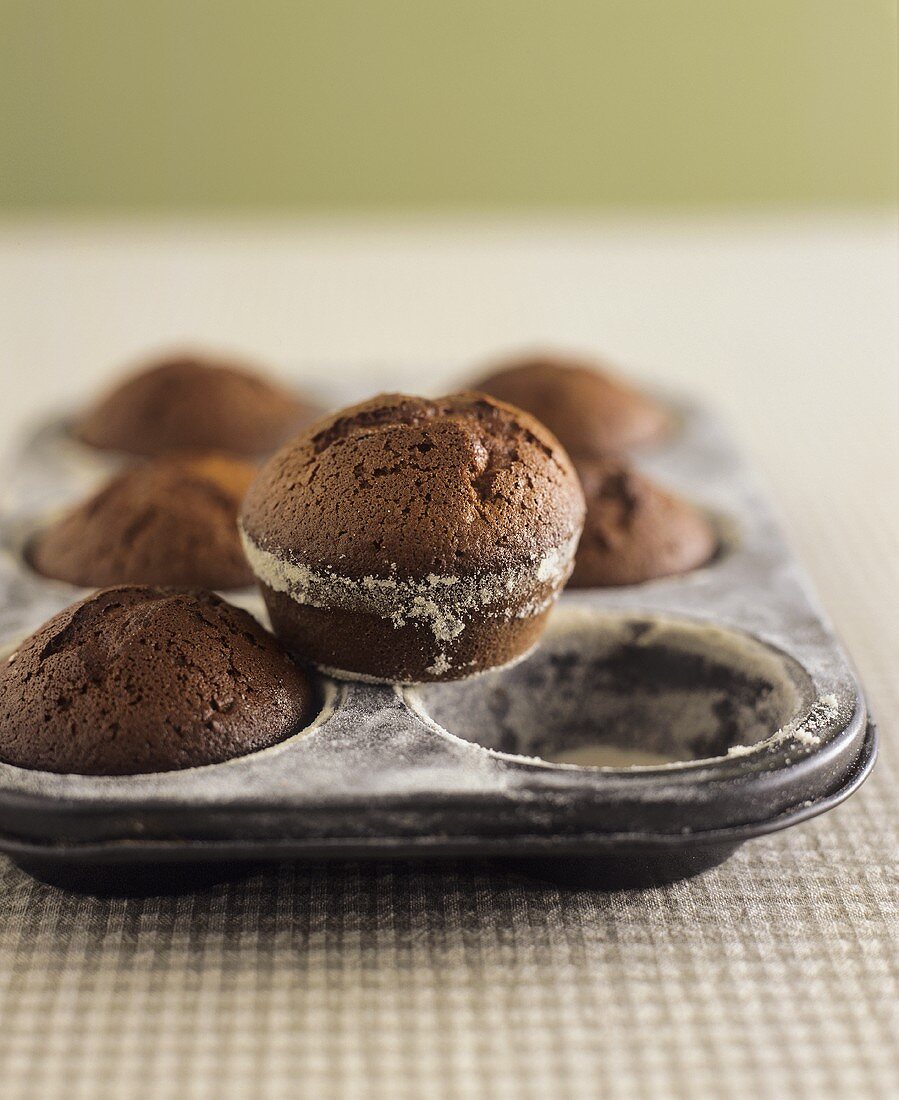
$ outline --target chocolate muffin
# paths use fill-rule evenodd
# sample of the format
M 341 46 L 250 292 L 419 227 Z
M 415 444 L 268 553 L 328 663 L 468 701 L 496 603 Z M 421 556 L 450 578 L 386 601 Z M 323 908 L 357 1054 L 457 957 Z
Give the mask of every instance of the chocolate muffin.
M 236 522 L 240 502 L 257 469 L 250 463 L 223 455 L 161 457 L 113 477 L 105 487 L 38 533 L 28 550 L 29 563 L 40 574 L 87 588 L 129 583 L 229 589 L 251 585 L 254 579 L 241 546 Z
M 310 722 L 314 694 L 307 677 L 263 628 L 247 613 L 209 593 L 126 586 L 102 590 L 60 612 L 26 640 L 0 668 L 0 761 L 25 768 L 64 773 L 119 775 L 173 770 L 224 761 L 274 744 Z
M 275 631 L 291 649 L 337 675 L 394 682 L 459 679 L 518 658 L 536 643 L 550 608 L 569 575 L 584 515 L 583 495 L 569 459 L 554 437 L 529 415 L 479 394 L 461 394 L 433 400 L 401 395 L 383 395 L 330 416 L 284 447 L 262 470 L 246 496 L 240 521 L 245 550 L 262 588 Z
M 599 460 L 577 460 L 575 464 L 586 498 L 586 520 L 569 587 L 599 587 L 635 584 L 657 578 L 686 572 L 705 564 L 715 553 L 717 544 L 713 527 L 706 517 L 689 503 L 663 490 L 622 460 L 608 458 Z
M 74 427 L 76 437 L 92 446 L 146 456 L 178 450 L 215 450 L 246 456 L 268 455 L 322 412 L 310 402 L 235 363 L 188 354 L 169 357 L 140 370 L 105 394 L 84 413 Z
M 506 364 L 481 379 L 472 388 L 525 410 L 535 416 L 553 432 L 572 457 L 599 457 L 658 439 L 666 433 L 669 420 L 667 413 L 658 403 L 610 374 L 593 362 L 549 354 L 526 357 Z

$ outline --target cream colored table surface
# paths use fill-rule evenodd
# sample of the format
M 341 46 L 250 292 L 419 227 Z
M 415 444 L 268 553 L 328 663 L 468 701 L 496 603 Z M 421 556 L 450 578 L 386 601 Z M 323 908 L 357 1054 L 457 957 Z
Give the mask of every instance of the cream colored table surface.
M 390 387 L 439 391 L 488 354 L 536 342 L 599 350 L 643 378 L 688 390 L 720 409 L 759 464 L 791 536 L 862 673 L 883 737 L 882 760 L 863 792 L 835 813 L 783 834 L 755 841 L 706 876 L 666 888 L 608 894 L 563 891 L 484 869 L 354 865 L 303 872 L 287 867 L 189 897 L 145 901 L 78 898 L 35 883 L 0 861 L 0 1096 L 13 1098 L 460 1097 L 899 1097 L 899 759 L 896 243 L 892 217 L 860 216 L 677 221 L 340 224 L 0 227 L 0 425 L 4 440 L 25 417 L 81 399 L 121 363 L 151 347 L 191 341 L 244 351 L 290 374 L 355 392 Z

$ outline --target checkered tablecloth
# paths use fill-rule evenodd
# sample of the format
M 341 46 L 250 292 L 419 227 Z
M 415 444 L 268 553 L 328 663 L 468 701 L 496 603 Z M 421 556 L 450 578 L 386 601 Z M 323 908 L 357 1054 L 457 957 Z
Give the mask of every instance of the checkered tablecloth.
M 0 1093 L 5 1100 L 234 1100 L 246 1098 L 609 1097 L 899 1097 L 899 674 L 899 500 L 896 493 L 895 376 L 890 230 L 878 227 L 740 230 L 724 245 L 714 229 L 614 237 L 558 236 L 480 244 L 481 267 L 509 334 L 541 300 L 534 265 L 542 255 L 554 307 L 540 322 L 599 344 L 604 324 L 638 357 L 645 352 L 635 296 L 646 286 L 658 349 L 672 348 L 672 374 L 727 409 L 764 470 L 791 533 L 861 671 L 882 734 L 883 754 L 872 778 L 851 802 L 815 822 L 745 845 L 730 861 L 698 878 L 663 888 L 605 893 L 558 889 L 501 866 L 385 865 L 282 866 L 189 896 L 144 900 L 77 897 L 34 882 L 5 860 L 0 867 Z M 220 265 L 224 246 L 169 240 L 140 261 L 82 241 L 82 280 L 61 276 L 72 256 L 46 236 L 26 245 L 8 238 L 0 251 L 0 283 L 13 349 L 40 348 L 63 375 L 63 333 L 46 338 L 46 310 L 22 316 L 29 290 L 81 295 L 83 318 L 66 298 L 70 354 L 83 355 L 96 335 L 80 281 L 91 278 L 113 298 L 124 274 L 145 291 L 159 286 L 159 250 L 177 255 L 164 294 L 204 302 L 203 278 L 228 280 Z M 346 291 L 370 334 L 374 355 L 388 355 L 391 318 L 398 324 L 413 262 L 369 241 L 373 302 L 365 315 L 366 279 L 355 270 Z M 436 334 L 450 330 L 447 299 L 461 315 L 471 277 L 455 234 L 450 242 L 406 244 L 444 300 L 426 306 Z M 308 294 L 305 338 L 325 346 L 327 333 L 315 329 L 315 281 L 286 259 L 267 274 L 293 277 L 292 302 Z M 474 310 L 474 341 L 499 343 L 483 312 Z M 319 260 L 333 275 L 348 246 L 342 236 Z M 377 247 L 383 260 L 379 280 L 394 280 L 395 303 L 375 278 Z

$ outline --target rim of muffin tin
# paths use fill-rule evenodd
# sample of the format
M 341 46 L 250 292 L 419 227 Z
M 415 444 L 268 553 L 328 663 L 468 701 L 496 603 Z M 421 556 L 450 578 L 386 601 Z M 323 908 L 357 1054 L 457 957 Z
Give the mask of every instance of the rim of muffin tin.
M 419 707 L 414 689 L 322 680 L 322 704 L 313 722 L 277 744 L 221 763 L 180 770 L 122 776 L 89 776 L 49 773 L 0 764 L 3 791 L 0 824 L 6 833 L 54 835 L 54 823 L 66 825 L 55 834 L 70 840 L 160 840 L 173 825 L 192 839 L 227 838 L 255 819 L 250 832 L 258 840 L 284 835 L 285 820 L 296 839 L 364 837 L 373 833 L 421 835 L 421 816 L 441 822 L 441 835 L 459 838 L 458 829 L 487 837 L 508 834 L 598 831 L 617 834 L 707 835 L 709 831 L 738 826 L 757 827 L 789 811 L 810 807 L 833 792 L 857 765 L 867 724 L 864 704 L 853 685 L 823 681 L 800 666 L 809 679 L 798 709 L 782 728 L 736 755 L 618 768 L 558 763 L 492 749 L 456 735 Z M 816 719 L 814 745 L 794 738 L 828 687 L 838 700 L 824 723 Z M 793 658 L 762 642 L 793 679 Z M 358 829 L 347 815 L 365 806 L 369 821 Z M 385 743 L 359 734 L 360 724 L 374 724 Z M 304 770 L 311 753 L 320 755 L 313 784 Z M 636 612 L 613 619 L 658 619 L 651 612 Z M 718 622 L 694 618 L 696 624 L 722 629 Z M 350 766 L 322 770 L 323 760 Z M 315 821 L 327 809 L 338 816 Z M 412 814 L 401 829 L 395 818 Z M 680 626 L 685 617 L 662 617 Z
M 0 827 L 13 833 L 15 821 L 77 818 L 87 828 L 91 814 L 127 813 L 119 828 L 135 840 L 151 835 L 133 812 L 221 812 L 227 819 L 268 810 L 297 811 L 297 798 L 311 815 L 324 807 L 353 809 L 378 797 L 391 803 L 393 813 L 448 811 L 499 806 L 539 817 L 541 794 L 558 811 L 553 797 L 563 793 L 571 812 L 610 802 L 645 810 L 668 806 L 669 826 L 661 836 L 709 835 L 709 830 L 771 822 L 791 810 L 808 816 L 817 802 L 830 798 L 859 762 L 867 725 L 864 702 L 837 643 L 810 603 L 808 591 L 738 453 L 721 439 L 717 421 L 691 405 L 675 403 L 675 430 L 665 439 L 634 453 L 637 466 L 704 510 L 714 519 L 722 547 L 709 563 L 690 573 L 617 588 L 567 590 L 560 604 L 602 618 L 660 619 L 706 626 L 748 637 L 801 669 L 810 684 L 802 714 L 739 754 L 618 768 L 559 763 L 488 748 L 437 725 L 420 706 L 413 687 L 389 687 L 321 679 L 324 704 L 313 723 L 273 746 L 216 764 L 175 771 L 119 776 L 61 775 L 0 764 Z M 308 787 L 301 772 L 286 782 L 279 766 L 324 741 L 336 760 L 359 735 L 355 725 L 380 717 L 402 734 L 402 744 L 386 747 L 401 762 L 394 775 L 429 777 L 430 783 L 411 787 L 353 783 L 353 774 L 334 775 L 331 787 Z M 2 545 L 39 589 L 51 585 L 60 595 L 59 609 L 90 591 L 36 574 L 21 555 L 26 541 L 63 503 L 58 499 L 42 513 L 12 514 L 3 525 Z M 262 601 L 253 589 L 221 593 L 230 600 L 257 612 Z M 401 763 L 413 747 L 439 748 L 440 766 L 434 773 L 434 759 Z M 242 772 L 266 785 L 243 791 L 224 782 Z M 813 717 L 814 744 L 791 736 Z M 338 841 L 365 834 L 330 829 L 325 835 Z M 824 699 L 833 701 L 824 715 L 812 711 Z M 65 445 L 89 450 L 66 433 Z M 651 819 L 635 832 L 653 833 Z M 481 767 L 474 786 L 471 764 Z

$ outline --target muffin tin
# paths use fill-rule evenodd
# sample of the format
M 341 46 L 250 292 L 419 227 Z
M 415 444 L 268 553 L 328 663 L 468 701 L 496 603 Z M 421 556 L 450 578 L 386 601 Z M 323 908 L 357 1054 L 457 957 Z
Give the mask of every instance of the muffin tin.
M 150 867 L 191 865 L 186 884 L 197 884 L 195 864 L 216 865 L 224 872 L 254 860 L 366 858 L 497 858 L 541 875 L 588 886 L 673 880 L 719 862 L 745 840 L 797 823 L 837 804 L 859 786 L 873 764 L 877 741 L 856 678 L 746 468 L 714 418 L 692 406 L 677 405 L 677 430 L 669 441 L 638 453 L 640 468 L 707 510 L 721 534 L 716 560 L 689 575 L 626 588 L 566 591 L 538 648 L 519 664 L 467 681 L 402 688 L 321 679 L 321 708 L 313 724 L 274 747 L 224 763 L 178 772 L 122 777 L 62 776 L 0 765 L 0 848 L 37 876 L 85 888 L 155 883 Z M 96 481 L 98 465 L 56 422 L 34 435 L 15 465 L 0 536 L 0 638 L 11 644 L 80 594 L 76 589 L 37 577 L 25 565 L 20 551 L 32 525 Z M 258 596 L 242 592 L 235 601 L 264 616 Z

